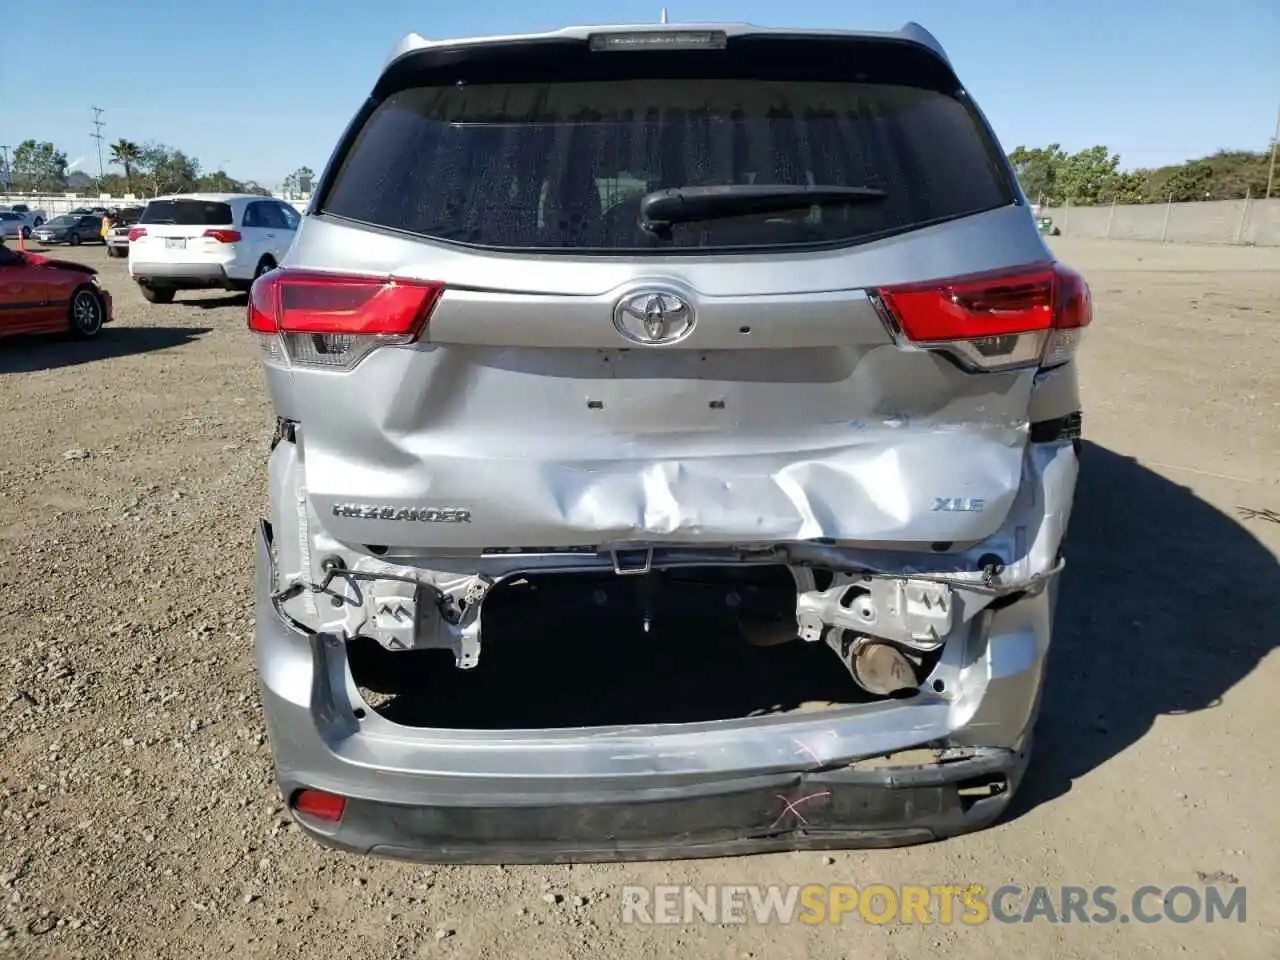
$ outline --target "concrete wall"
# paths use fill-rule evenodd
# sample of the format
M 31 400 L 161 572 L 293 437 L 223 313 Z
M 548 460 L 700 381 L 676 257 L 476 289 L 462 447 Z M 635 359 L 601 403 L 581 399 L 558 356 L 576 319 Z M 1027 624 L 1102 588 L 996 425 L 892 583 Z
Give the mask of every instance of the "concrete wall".
M 1261 246 L 1280 246 L 1280 198 L 1266 200 L 1243 200 L 1113 206 L 1042 208 L 1041 215 L 1052 217 L 1063 236 L 1096 239 L 1121 239 L 1200 243 L 1250 244 Z
M 131 195 L 120 197 L 80 195 L 27 196 L 0 193 L 0 207 L 16 203 L 25 203 L 34 210 L 43 210 L 49 218 L 79 207 L 88 207 L 103 206 L 108 208 L 145 205 L 148 198 Z M 300 196 L 277 193 L 275 197 L 290 203 L 302 212 L 310 198 Z

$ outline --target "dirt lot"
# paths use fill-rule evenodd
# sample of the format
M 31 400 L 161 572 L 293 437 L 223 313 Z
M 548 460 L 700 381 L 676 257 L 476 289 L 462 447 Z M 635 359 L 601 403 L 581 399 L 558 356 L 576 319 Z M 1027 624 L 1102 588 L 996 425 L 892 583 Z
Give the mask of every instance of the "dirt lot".
M 1055 246 L 1092 281 L 1098 314 L 1083 354 L 1088 446 L 1034 771 L 1006 822 L 980 835 L 908 850 L 637 865 L 539 868 L 425 868 L 330 853 L 289 827 L 273 789 L 251 662 L 251 526 L 263 503 L 264 457 L 272 421 L 239 299 L 188 294 L 169 307 L 145 304 L 119 262 L 88 246 L 70 254 L 98 266 L 117 299 L 119 321 L 91 345 L 36 342 L 0 346 L 0 609 L 12 625 L 0 663 L 0 954 L 21 957 L 508 957 L 683 956 L 705 958 L 984 957 L 1010 952 L 1033 957 L 1274 957 L 1280 939 L 1277 746 L 1280 675 L 1280 524 L 1240 516 L 1238 506 L 1280 511 L 1280 251 L 1065 242 Z M 855 917 L 838 926 L 622 925 L 620 886 L 664 883 L 1113 884 L 1124 898 L 1141 885 L 1246 885 L 1247 921 L 1187 924 L 872 926 Z

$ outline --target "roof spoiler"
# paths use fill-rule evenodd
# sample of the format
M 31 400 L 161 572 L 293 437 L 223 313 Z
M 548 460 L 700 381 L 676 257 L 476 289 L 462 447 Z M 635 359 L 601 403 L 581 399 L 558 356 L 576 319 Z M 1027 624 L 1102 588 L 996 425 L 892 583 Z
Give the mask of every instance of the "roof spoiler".
M 931 32 L 915 21 L 908 21 L 898 32 L 904 38 L 925 46 L 950 66 L 952 65 L 950 60 L 941 44 Z
M 403 55 L 427 45 L 429 43 L 428 39 L 415 32 L 406 35 L 397 42 L 383 65 L 384 70 Z
M 896 31 L 896 36 L 927 48 L 946 64 L 952 66 L 951 62 L 940 42 L 934 35 L 917 22 L 909 21 Z M 394 46 L 383 65 L 384 72 L 394 62 L 407 54 L 431 45 L 431 41 L 416 32 L 411 32 L 400 39 Z M 621 25 L 630 29 L 646 28 L 657 30 L 679 28 L 680 24 L 664 24 Z M 599 29 L 621 29 L 620 25 L 611 25 L 603 26 Z M 892 32 L 878 34 L 885 37 L 894 37 Z M 568 29 L 560 33 L 569 33 Z M 746 25 L 731 25 L 741 27 Z

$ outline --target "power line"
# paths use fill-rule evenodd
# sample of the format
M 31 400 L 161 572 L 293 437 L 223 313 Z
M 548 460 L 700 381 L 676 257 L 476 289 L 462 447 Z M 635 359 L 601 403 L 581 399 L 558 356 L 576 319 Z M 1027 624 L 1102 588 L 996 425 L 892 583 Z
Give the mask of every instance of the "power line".
M 1276 129 L 1272 139 L 1272 144 L 1271 155 L 1266 193 L 1266 199 L 1270 199 L 1275 176 L 1275 170 L 1277 154 L 1277 147 L 1280 146 L 1280 111 L 1278 111 L 1277 118 Z
M 97 149 L 99 165 L 99 179 L 101 182 L 104 172 L 102 150 L 102 143 L 103 137 L 101 130 L 105 124 L 100 118 L 104 110 L 93 105 L 92 109 L 95 115 L 93 123 L 96 131 L 91 135 L 97 142 Z

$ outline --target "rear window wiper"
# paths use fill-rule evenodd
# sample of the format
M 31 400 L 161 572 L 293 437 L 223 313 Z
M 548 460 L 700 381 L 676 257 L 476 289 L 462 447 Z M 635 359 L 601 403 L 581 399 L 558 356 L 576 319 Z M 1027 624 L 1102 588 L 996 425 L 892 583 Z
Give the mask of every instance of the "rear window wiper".
M 887 196 L 883 190 L 869 187 L 790 185 L 740 184 L 736 185 L 696 186 L 664 189 L 648 193 L 641 199 L 639 211 L 640 226 L 647 232 L 664 235 L 674 224 L 754 214 L 803 209 L 814 205 L 859 203 L 882 201 Z

